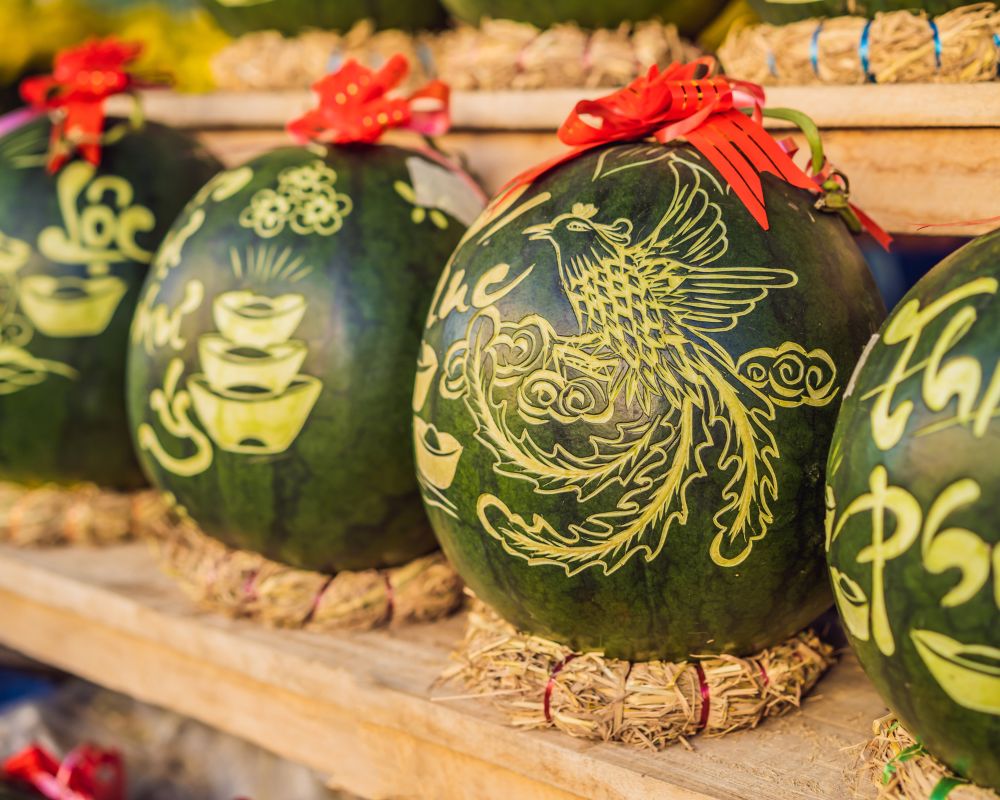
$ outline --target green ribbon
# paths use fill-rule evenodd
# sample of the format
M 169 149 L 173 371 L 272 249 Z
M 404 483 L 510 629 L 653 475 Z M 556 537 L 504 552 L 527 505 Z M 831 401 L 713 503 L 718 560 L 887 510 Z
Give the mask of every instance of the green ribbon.
M 882 781 L 883 785 L 888 783 L 897 770 L 899 765 L 915 757 L 925 754 L 927 752 L 919 741 L 917 743 L 908 747 L 901 751 L 887 762 L 883 770 L 882 777 Z
M 104 145 L 116 143 L 125 137 L 129 132 L 141 130 L 145 125 L 145 114 L 140 98 L 134 93 L 128 93 L 133 102 L 127 121 L 110 127 L 100 138 L 100 143 Z
M 818 128 L 812 119 L 804 113 L 793 109 L 781 108 L 766 108 L 761 110 L 762 116 L 791 122 L 801 131 L 810 149 L 812 173 L 817 174 L 823 169 L 826 160 L 824 154 L 821 138 Z
M 882 772 L 882 785 L 887 784 L 898 769 L 898 765 L 918 756 L 924 755 L 928 752 L 918 738 L 915 744 L 901 751 L 887 762 Z M 945 776 L 940 779 L 928 797 L 928 800 L 946 800 L 951 791 L 958 786 L 970 783 L 967 779 L 954 776 Z M 885 733 L 890 733 L 899 726 L 899 721 L 895 719 Z
M 956 777 L 942 777 L 934 788 L 929 796 L 928 800 L 945 800 L 951 791 L 957 786 L 969 783 L 967 780 Z
M 816 206 L 821 211 L 840 214 L 851 232 L 857 234 L 861 233 L 864 227 L 849 202 L 849 185 L 846 176 L 839 172 L 828 168 L 818 127 L 809 116 L 797 110 L 784 108 L 766 108 L 761 111 L 763 117 L 779 119 L 790 122 L 798 128 L 804 137 L 810 150 L 811 170 L 813 176 L 820 176 L 826 168 L 828 173 L 819 184 L 822 191 L 822 202 Z

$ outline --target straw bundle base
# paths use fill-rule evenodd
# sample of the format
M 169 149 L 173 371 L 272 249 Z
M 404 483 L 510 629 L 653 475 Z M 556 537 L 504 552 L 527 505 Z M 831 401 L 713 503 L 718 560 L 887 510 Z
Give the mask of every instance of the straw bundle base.
M 369 629 L 437 620 L 454 612 L 463 603 L 463 588 L 459 578 L 440 552 L 419 558 L 401 566 L 383 570 L 345 571 L 332 575 L 290 567 L 270 560 L 256 553 L 232 549 L 201 532 L 193 522 L 177 514 L 158 498 L 151 498 L 138 509 L 137 526 L 142 535 L 151 541 L 165 572 L 175 579 L 190 597 L 207 609 L 238 618 L 249 618 L 274 627 L 320 631 Z
M 78 544 L 107 545 L 130 539 L 134 532 L 132 523 L 134 504 L 144 496 L 144 492 L 126 493 L 103 489 L 92 484 L 82 484 L 70 487 L 51 485 L 30 487 L 8 482 L 0 482 L 0 542 L 22 547 L 43 547 Z
M 994 36 L 1000 32 L 1000 10 L 995 3 L 983 2 L 957 8 L 931 19 L 924 12 L 896 11 L 877 14 L 873 20 L 851 16 L 806 20 L 785 25 L 756 25 L 733 31 L 719 50 L 719 58 L 728 74 L 766 85 L 839 84 L 936 82 L 965 83 L 996 80 L 999 53 Z
M 891 713 L 874 721 L 872 728 L 874 736 L 864 750 L 865 769 L 878 789 L 878 800 L 935 800 L 946 797 L 950 800 L 1000 800 L 1000 794 L 973 784 L 955 775 L 952 771 L 924 749 L 921 743 L 901 725 L 895 715 Z
M 277 90 L 306 88 L 330 69 L 330 65 L 352 58 L 367 66 L 377 68 L 394 52 L 406 55 L 413 68 L 406 88 L 413 89 L 435 76 L 458 90 L 525 89 L 621 86 L 646 71 L 653 62 L 663 67 L 674 61 L 685 61 L 702 54 L 694 45 L 682 40 L 675 26 L 652 20 L 606 30 L 586 31 L 573 24 L 562 24 L 543 31 L 530 24 L 500 19 L 486 19 L 478 26 L 461 25 L 454 29 L 432 33 L 411 34 L 396 30 L 376 30 L 369 20 L 361 21 L 345 34 L 314 30 L 289 39 L 274 31 L 253 32 L 240 37 L 213 57 L 212 68 L 217 87 L 224 90 Z
M 518 632 L 487 606 L 476 600 L 471 611 L 465 638 L 455 657 L 458 664 L 443 675 L 441 682 L 460 680 L 471 695 L 488 698 L 509 717 L 510 725 L 527 729 L 555 727 L 572 736 L 594 740 L 615 741 L 655 751 L 698 734 L 717 737 L 736 730 L 755 727 L 763 718 L 777 716 L 799 707 L 802 698 L 833 663 L 832 649 L 809 630 L 749 658 L 706 656 L 683 662 L 628 662 L 593 653 L 578 654 L 550 640 Z

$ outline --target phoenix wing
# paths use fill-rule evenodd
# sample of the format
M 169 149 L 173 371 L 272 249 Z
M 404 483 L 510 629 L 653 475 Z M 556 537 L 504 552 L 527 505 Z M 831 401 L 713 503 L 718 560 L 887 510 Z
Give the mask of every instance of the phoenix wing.
M 656 305 L 669 314 L 673 322 L 692 331 L 711 333 L 731 330 L 742 316 L 750 313 L 771 290 L 788 288 L 797 284 L 797 276 L 791 270 L 759 267 L 721 267 L 713 264 L 729 250 L 728 234 L 720 203 L 724 191 L 714 176 L 701 165 L 676 156 L 669 165 L 675 176 L 672 199 L 667 211 L 649 235 L 629 248 L 629 258 L 650 290 Z
M 695 163 L 676 158 L 671 164 L 676 176 L 672 204 L 649 236 L 634 245 L 629 254 L 662 315 L 687 344 L 685 351 L 691 367 L 699 372 L 706 388 L 705 424 L 717 443 L 716 467 L 727 480 L 722 492 L 723 503 L 714 516 L 716 532 L 710 551 L 716 563 L 733 566 L 747 557 L 754 541 L 763 537 L 773 519 L 771 504 L 778 494 L 772 462 L 778 451 L 769 424 L 773 418 L 773 405 L 760 393 L 740 379 L 731 356 L 711 335 L 731 330 L 773 290 L 790 288 L 797 283 L 797 274 L 787 269 L 764 267 L 736 267 L 716 265 L 730 249 L 721 203 L 724 191 L 710 171 Z

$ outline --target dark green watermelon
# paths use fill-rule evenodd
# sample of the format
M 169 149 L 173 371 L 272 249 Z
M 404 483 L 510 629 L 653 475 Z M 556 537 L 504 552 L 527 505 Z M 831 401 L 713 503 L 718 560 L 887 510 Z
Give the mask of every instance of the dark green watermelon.
M 483 203 L 472 181 L 432 155 L 385 145 L 335 148 L 283 148 L 220 175 L 201 191 L 178 221 L 153 266 L 135 322 L 129 368 L 129 408 L 143 464 L 154 484 L 172 494 L 208 534 L 283 562 L 326 571 L 399 564 L 435 547 L 414 480 L 408 402 L 415 372 L 414 359 L 436 276 Z
M 839 218 L 813 211 L 813 196 L 764 177 L 771 232 L 763 231 L 708 163 L 691 147 L 639 143 L 607 146 L 549 171 L 518 197 L 487 209 L 442 276 L 426 327 L 414 397 L 416 453 L 425 502 L 442 547 L 469 587 L 517 627 L 580 648 L 629 659 L 678 658 L 705 652 L 747 653 L 776 642 L 804 627 L 830 603 L 822 555 L 823 469 L 840 395 L 860 351 L 885 312 L 861 253 Z
M 287 35 L 292 35 L 311 28 L 345 31 L 361 19 L 371 19 L 378 29 L 399 28 L 406 30 L 434 29 L 440 27 L 444 21 L 444 12 L 437 0 L 307 0 L 199 0 L 229 34 L 238 35 L 258 30 L 277 30 Z
M 507 19 L 530 23 L 544 29 L 560 23 L 574 22 L 585 28 L 613 28 L 625 21 L 640 21 L 655 18 L 676 24 L 683 34 L 694 35 L 710 22 L 725 5 L 725 0 L 623 0 L 619 2 L 608 0 L 552 0 L 542 3 L 531 0 L 442 0 L 443 4 L 457 19 L 476 25 L 482 18 Z
M 13 783 L 0 782 L 0 800 L 38 800 L 41 795 Z
M 902 300 L 873 341 L 852 383 L 838 420 L 828 466 L 828 558 L 838 606 L 858 658 L 883 697 L 907 727 L 934 754 L 960 774 L 1000 790 L 1000 504 L 1000 462 L 996 456 L 1000 445 L 1000 230 L 964 246 L 932 270 Z
M 877 13 L 904 10 L 925 11 L 930 15 L 934 16 L 968 4 L 968 0 L 749 0 L 751 6 L 764 21 L 773 24 L 783 24 L 811 18 L 851 15 L 873 18 Z
M 131 317 L 152 255 L 185 202 L 220 167 L 191 136 L 151 123 L 104 148 L 99 169 L 81 160 L 72 161 L 52 177 L 44 167 L 50 123 L 39 118 L 0 138 L 0 479 L 27 483 L 93 481 L 110 487 L 135 488 L 144 483 L 131 446 L 123 396 L 126 348 Z

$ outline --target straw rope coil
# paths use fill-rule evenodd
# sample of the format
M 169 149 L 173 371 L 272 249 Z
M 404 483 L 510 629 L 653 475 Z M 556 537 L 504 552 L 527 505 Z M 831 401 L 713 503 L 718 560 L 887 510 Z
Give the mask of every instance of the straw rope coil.
M 994 3 L 978 3 L 952 10 L 931 20 L 924 12 L 898 11 L 878 14 L 873 20 L 853 16 L 807 20 L 782 26 L 756 25 L 732 32 L 718 52 L 726 72 L 749 81 L 769 85 L 840 84 L 930 82 L 979 82 L 997 79 L 1000 54 L 1000 11 Z
M 463 603 L 462 581 L 440 553 L 418 558 L 404 565 L 384 570 L 345 571 L 332 575 L 289 567 L 251 552 L 232 549 L 202 533 L 195 524 L 154 498 L 143 504 L 137 512 L 137 530 L 152 542 L 165 571 L 173 577 L 191 598 L 204 607 L 234 617 L 253 619 L 274 627 L 305 629 L 315 631 L 368 629 L 430 621 L 449 615 Z
M 22 547 L 42 547 L 73 544 L 104 545 L 120 542 L 131 537 L 133 506 L 142 493 L 130 494 L 103 489 L 91 484 L 83 484 L 71 487 L 49 485 L 32 488 L 13 483 L 0 482 L 0 542 Z
M 458 663 L 442 676 L 441 682 L 460 681 L 472 696 L 488 698 L 509 717 L 511 725 L 522 728 L 555 727 L 574 737 L 618 742 L 655 751 L 696 734 L 720 736 L 736 730 L 755 727 L 763 718 L 777 716 L 800 706 L 803 697 L 833 662 L 832 649 L 809 630 L 750 658 L 708 656 L 687 662 L 630 662 L 605 657 L 599 653 L 577 654 L 550 640 L 518 632 L 479 600 L 471 608 L 465 639 L 454 657 Z
M 950 800 L 1000 800 L 1000 794 L 957 778 L 953 772 L 925 750 L 918 740 L 901 725 L 892 713 L 874 721 L 872 728 L 874 736 L 864 750 L 865 769 L 878 789 L 878 800 L 927 800 L 932 797 L 946 797 Z
M 572 24 L 558 25 L 543 31 L 530 24 L 504 20 L 485 20 L 477 27 L 465 25 L 438 33 L 409 34 L 396 30 L 376 31 L 369 20 L 360 22 L 344 35 L 331 32 L 310 32 L 288 39 L 273 31 L 249 33 L 227 46 L 213 60 L 213 72 L 218 88 L 226 90 L 271 90 L 304 88 L 349 57 L 371 67 L 380 67 L 393 52 L 406 54 L 413 70 L 405 88 L 414 88 L 434 76 L 459 90 L 524 89 L 621 86 L 655 63 L 663 65 L 696 57 L 701 51 L 681 39 L 675 26 L 652 20 L 611 30 L 586 31 Z

